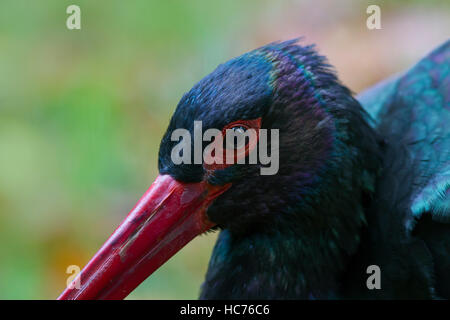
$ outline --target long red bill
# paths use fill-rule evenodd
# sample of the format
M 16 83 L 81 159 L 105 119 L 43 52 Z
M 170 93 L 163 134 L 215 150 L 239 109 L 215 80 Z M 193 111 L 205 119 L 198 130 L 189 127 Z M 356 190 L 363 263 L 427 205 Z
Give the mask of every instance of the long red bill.
M 206 182 L 194 183 L 180 183 L 168 175 L 160 175 L 142 197 L 124 220 L 101 248 L 73 281 L 71 285 L 58 297 L 59 300 L 76 299 L 123 299 L 143 281 L 196 236 L 210 229 L 215 224 L 208 220 L 205 213 L 207 208 L 216 197 L 228 189 L 229 185 L 221 186 L 212 186 Z

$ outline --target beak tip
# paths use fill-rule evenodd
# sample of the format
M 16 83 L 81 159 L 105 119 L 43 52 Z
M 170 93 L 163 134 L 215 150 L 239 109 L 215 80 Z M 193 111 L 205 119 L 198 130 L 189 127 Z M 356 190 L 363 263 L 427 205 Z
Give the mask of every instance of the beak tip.
M 205 182 L 195 183 L 184 183 L 177 181 L 168 175 L 159 175 L 151 186 L 115 231 L 77 277 L 81 285 L 76 288 L 66 288 L 57 300 L 84 299 L 123 299 L 152 273 L 196 236 L 208 230 L 215 225 L 206 218 L 206 210 L 214 199 L 230 187 L 229 185 L 221 186 L 212 186 Z

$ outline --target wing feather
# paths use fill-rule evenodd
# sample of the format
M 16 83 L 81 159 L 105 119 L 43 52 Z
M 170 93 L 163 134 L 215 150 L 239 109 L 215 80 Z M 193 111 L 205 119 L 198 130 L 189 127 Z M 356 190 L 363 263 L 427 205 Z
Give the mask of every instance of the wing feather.
M 381 209 L 371 218 L 379 225 L 383 225 L 387 230 L 396 230 L 395 234 L 404 234 L 404 236 L 392 236 L 393 232 L 378 232 L 374 237 L 379 239 L 379 243 L 389 243 L 388 247 L 403 247 L 414 241 L 423 241 L 432 257 L 432 263 L 422 265 L 426 270 L 421 271 L 424 278 L 431 273 L 434 284 L 429 294 L 450 299 L 450 39 L 436 49 L 407 72 L 395 76 L 363 92 L 357 97 L 363 106 L 374 119 L 374 126 L 385 139 L 388 146 L 385 158 L 386 174 L 377 185 L 384 189 L 379 192 L 379 202 L 390 202 L 384 208 L 392 208 L 391 212 Z M 410 261 L 421 261 L 419 252 L 411 245 L 406 251 L 410 252 Z M 396 191 L 389 191 L 396 184 Z

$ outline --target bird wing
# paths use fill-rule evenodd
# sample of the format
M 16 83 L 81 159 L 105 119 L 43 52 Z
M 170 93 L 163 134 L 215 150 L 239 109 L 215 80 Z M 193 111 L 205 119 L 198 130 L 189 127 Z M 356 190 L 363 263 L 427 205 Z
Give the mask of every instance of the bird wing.
M 405 208 L 399 221 L 406 234 L 411 234 L 423 240 L 433 259 L 436 290 L 440 296 L 450 298 L 450 39 L 432 52 L 407 72 L 396 75 L 361 93 L 357 98 L 374 120 L 373 125 L 388 144 L 395 144 L 399 148 L 384 157 L 390 157 L 389 163 L 393 163 L 388 174 L 396 176 L 383 179 L 396 186 L 390 186 L 387 182 L 383 184 L 387 189 L 392 188 L 391 192 L 396 194 L 396 202 L 403 202 Z M 386 193 L 385 197 L 395 197 Z
M 419 167 L 419 176 L 414 180 L 418 186 L 411 204 L 411 218 L 419 219 L 425 212 L 430 213 L 435 221 L 442 222 L 450 222 L 450 39 L 419 62 L 419 63 L 406 73 L 396 75 L 359 94 L 358 99 L 375 121 L 375 126 L 383 136 L 391 136 L 401 139 L 406 145 L 411 156 L 422 163 Z M 413 219 L 405 222 L 413 224 Z M 408 229 L 414 225 L 407 225 Z

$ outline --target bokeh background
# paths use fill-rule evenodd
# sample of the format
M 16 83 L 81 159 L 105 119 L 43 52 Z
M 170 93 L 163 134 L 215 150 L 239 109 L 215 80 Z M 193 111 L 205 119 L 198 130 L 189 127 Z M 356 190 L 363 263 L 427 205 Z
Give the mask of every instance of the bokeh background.
M 160 140 L 178 100 L 193 84 L 225 60 L 269 42 L 304 36 L 303 43 L 316 43 L 320 52 L 328 56 L 344 83 L 356 93 L 389 75 L 405 69 L 450 36 L 450 1 L 348 1 L 192 0 L 166 1 L 10 0 L 1 0 L 0 5 L 0 299 L 55 299 L 66 285 L 68 265 L 83 266 L 105 240 L 157 175 L 157 153 Z M 216 235 L 198 237 L 140 286 L 129 298 L 193 299 L 197 297 Z M 367 30 L 366 24 L 368 3 L 381 6 L 382 30 Z M 68 30 L 66 9 L 71 3 L 81 6 L 81 30 Z

